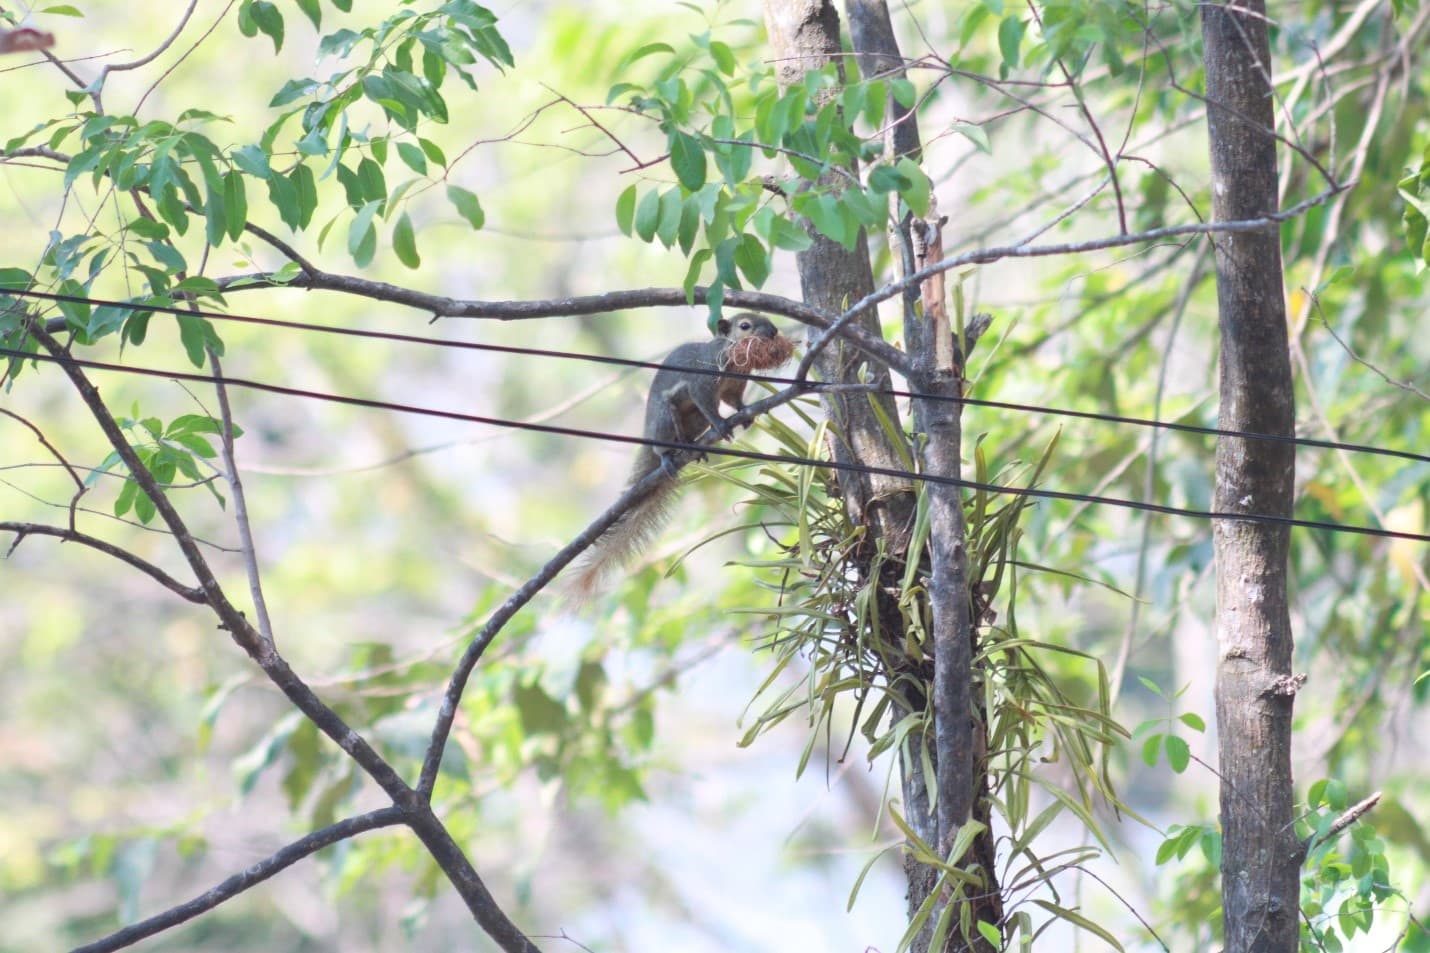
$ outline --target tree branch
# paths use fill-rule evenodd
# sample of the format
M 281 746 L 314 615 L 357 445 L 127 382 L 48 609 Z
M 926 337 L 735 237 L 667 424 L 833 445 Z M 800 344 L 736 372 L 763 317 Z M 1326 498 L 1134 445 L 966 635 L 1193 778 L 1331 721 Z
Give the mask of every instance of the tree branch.
M 1382 792 L 1378 791 L 1343 812 L 1322 835 L 1309 837 L 1302 843 L 1303 855 L 1323 843 L 1327 842 L 1336 837 L 1375 807 L 1382 798 Z
M 49 451 L 67 472 L 76 485 L 77 489 L 68 506 L 70 531 L 76 531 L 76 512 L 79 500 L 87 491 L 87 487 L 74 468 L 37 426 L 23 416 L 4 408 L 0 408 L 0 413 L 13 419 L 30 429 L 40 444 Z
M 199 896 L 162 913 L 126 927 L 101 939 L 74 949 L 71 953 L 111 953 L 191 919 L 236 896 L 317 851 L 363 832 L 404 823 L 406 813 L 398 807 L 387 807 L 334 823 L 307 835 L 216 885 Z
M 153 476 L 133 450 L 98 391 L 77 362 L 68 357 L 64 347 L 36 321 L 29 322 L 29 333 L 57 360 L 133 478 L 154 505 L 196 577 L 205 600 L 235 640 L 292 702 L 349 755 L 399 804 L 409 801 L 411 790 L 376 750 L 312 692 L 230 601 L 185 524 Z
M 334 291 L 402 305 L 430 313 L 435 318 L 470 318 L 508 321 L 599 314 L 636 308 L 683 307 L 707 303 L 708 288 L 696 286 L 690 301 L 682 288 L 629 289 L 589 295 L 526 301 L 488 301 L 440 296 L 379 281 L 321 271 L 316 268 L 291 278 L 277 278 L 266 272 L 217 279 L 221 289 L 230 292 L 252 288 L 278 287 Z M 730 307 L 784 316 L 822 330 L 838 319 L 801 302 L 774 294 L 730 289 L 724 292 L 724 303 Z M 904 353 L 856 326 L 842 332 L 844 338 L 869 356 L 887 363 L 902 373 L 907 364 Z
M 484 652 L 509 620 L 527 604 L 572 561 L 591 545 L 630 509 L 650 495 L 659 484 L 671 478 L 658 469 L 629 488 L 608 508 L 521 586 L 494 612 L 469 644 L 455 667 L 443 696 L 416 788 L 417 795 L 425 801 L 430 801 L 452 725 L 468 679 Z M 807 392 L 806 386 L 796 383 L 725 418 L 730 429 L 750 423 L 758 416 L 797 398 Z M 673 451 L 668 457 L 678 469 L 700 454 L 687 444 L 655 440 L 642 440 L 648 445 Z M 715 439 L 700 439 L 697 444 L 712 445 Z
M 207 604 L 208 600 L 202 589 L 184 585 L 165 571 L 128 551 L 99 538 L 71 529 L 43 524 L 24 522 L 0 521 L 0 531 L 15 532 L 16 537 L 6 554 L 7 558 L 14 552 L 27 535 L 49 536 L 88 547 L 113 557 L 139 570 L 187 601 L 199 604 Z
M 200 552 L 187 527 L 151 473 L 135 453 L 99 393 L 80 366 L 38 320 L 30 320 L 28 330 L 46 351 L 59 363 L 135 481 L 154 504 L 198 578 L 204 599 L 236 642 L 253 659 L 296 708 L 334 741 L 385 791 L 429 849 L 482 928 L 509 953 L 530 953 L 537 950 L 496 904 L 472 864 L 425 803 L 374 748 L 311 690 L 275 649 L 231 603 Z
M 258 621 L 259 634 L 268 646 L 274 646 L 273 630 L 262 588 L 256 550 L 246 504 L 246 497 L 235 459 L 233 439 L 233 421 L 227 387 L 223 379 L 221 366 L 217 353 L 209 345 L 206 350 L 213 372 L 213 383 L 217 396 L 221 418 L 220 452 L 225 471 L 225 478 L 230 488 L 234 503 L 234 518 L 239 534 L 250 591 Z

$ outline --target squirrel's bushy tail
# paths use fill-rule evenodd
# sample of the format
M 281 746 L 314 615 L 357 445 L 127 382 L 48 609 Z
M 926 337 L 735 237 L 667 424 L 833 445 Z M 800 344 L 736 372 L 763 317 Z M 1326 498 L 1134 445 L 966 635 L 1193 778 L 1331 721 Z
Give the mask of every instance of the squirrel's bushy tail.
M 575 564 L 564 586 L 563 593 L 568 604 L 578 608 L 587 602 L 607 585 L 620 569 L 647 546 L 668 520 L 681 484 L 676 478 L 663 479 L 642 501 L 632 507 L 600 537 L 591 546 Z M 632 476 L 632 485 L 644 474 Z

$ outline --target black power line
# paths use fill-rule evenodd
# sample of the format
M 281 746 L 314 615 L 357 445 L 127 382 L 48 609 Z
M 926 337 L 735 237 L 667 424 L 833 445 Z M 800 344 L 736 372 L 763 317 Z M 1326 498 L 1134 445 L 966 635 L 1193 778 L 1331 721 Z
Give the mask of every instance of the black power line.
M 81 368 L 200 383 L 215 383 L 295 397 L 543 433 L 714 454 L 745 459 L 898 477 L 1007 495 L 1060 500 L 1117 507 L 1195 519 L 1265 523 L 1430 543 L 1430 535 L 1267 514 L 1204 511 L 1133 500 L 1036 488 L 1015 487 L 932 475 L 904 470 L 684 442 L 656 440 L 604 432 L 463 413 L 382 400 L 326 393 L 235 377 L 218 377 L 188 371 L 174 372 L 61 356 L 26 352 L 0 346 L 0 354 Z
M 627 367 L 659 369 L 658 362 L 528 347 L 448 340 L 393 332 L 334 327 L 270 318 L 59 294 L 30 290 L 0 292 L 43 300 L 139 310 L 336 335 L 458 349 L 578 361 Z M 904 390 L 870 388 L 872 392 L 903 398 L 955 401 L 968 406 L 1153 428 L 1206 436 L 1231 437 L 1285 443 L 1302 446 L 1400 458 L 1420 463 L 1430 463 L 1430 456 L 1409 451 L 1307 437 L 1243 431 L 1089 411 L 1083 411 L 962 396 L 955 397 Z M 695 373 L 717 375 L 785 386 L 801 382 L 813 393 L 835 386 L 821 381 L 798 382 L 791 378 L 712 369 L 688 368 Z

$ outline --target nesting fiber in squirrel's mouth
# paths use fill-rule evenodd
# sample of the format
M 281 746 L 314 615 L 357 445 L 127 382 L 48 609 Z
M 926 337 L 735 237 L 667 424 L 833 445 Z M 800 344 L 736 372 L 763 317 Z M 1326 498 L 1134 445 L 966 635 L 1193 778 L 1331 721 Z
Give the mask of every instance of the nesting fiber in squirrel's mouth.
M 777 367 L 789 360 L 794 350 L 794 342 L 780 333 L 772 338 L 753 336 L 734 341 L 730 346 L 726 355 L 728 367 L 743 370 L 765 370 Z

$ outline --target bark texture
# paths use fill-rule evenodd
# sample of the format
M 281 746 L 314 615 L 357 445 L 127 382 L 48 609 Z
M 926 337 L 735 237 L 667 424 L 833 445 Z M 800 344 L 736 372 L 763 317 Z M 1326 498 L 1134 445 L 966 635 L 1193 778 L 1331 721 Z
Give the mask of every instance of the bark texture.
M 918 837 L 946 857 L 960 828 L 971 819 L 987 820 L 982 778 L 981 719 L 975 718 L 971 695 L 974 640 L 961 492 L 954 485 L 928 486 L 932 532 L 925 582 L 932 598 L 932 669 L 925 661 L 887 675 L 901 689 L 896 718 L 932 710 L 926 739 L 915 738 L 900 754 L 904 817 Z M 801 82 L 806 72 L 835 60 L 845 71 L 837 13 L 829 0 L 767 0 L 764 12 L 781 85 Z M 955 367 L 942 276 L 908 294 L 905 335 L 918 371 L 911 379 L 915 390 L 950 398 L 961 393 L 961 367 Z M 874 283 L 864 234 L 851 251 L 809 229 L 814 245 L 798 257 L 805 301 L 835 312 L 870 291 Z M 924 553 L 906 553 L 914 497 L 907 482 L 881 479 L 845 489 L 852 519 L 869 527 L 871 539 L 897 558 L 884 563 L 888 593 L 899 585 L 899 563 L 906 558 L 926 559 Z M 952 911 L 954 926 L 939 951 L 967 950 L 959 924 L 969 913 L 974 921 L 998 922 L 1002 912 L 994 875 L 992 836 L 976 840 L 967 856 L 951 860 L 970 871 L 982 866 L 986 880 L 973 902 L 944 887 L 943 898 L 911 945 L 912 953 L 928 953 L 946 903 L 969 904 L 973 909 Z M 885 0 L 845 0 L 856 61 L 865 79 L 903 76 L 903 64 Z M 901 459 L 864 397 L 826 402 L 826 409 L 843 440 L 833 448 L 837 458 L 872 463 Z M 961 440 L 960 404 L 939 400 L 915 401 L 916 429 L 928 437 L 923 443 L 923 469 L 932 474 L 958 478 Z M 890 98 L 886 152 L 918 160 L 921 150 L 916 116 Z M 908 271 L 942 255 L 936 224 L 915 242 L 907 215 L 891 237 Z M 940 886 L 938 868 L 920 863 L 911 853 L 905 858 L 909 913 L 912 917 Z M 861 357 L 843 348 L 830 351 L 817 371 L 828 380 L 850 381 L 860 373 Z M 877 614 L 884 631 L 868 635 L 895 646 L 903 638 L 899 611 L 891 604 Z M 925 757 L 932 763 L 939 792 L 935 803 L 924 773 Z M 877 315 L 872 311 L 859 317 L 861 325 L 878 334 Z M 885 400 L 883 413 L 897 421 L 892 401 Z M 993 949 L 978 937 L 973 949 Z M 872 368 L 881 379 L 888 379 L 884 368 Z M 912 307 L 923 293 L 921 312 Z
M 803 82 L 806 72 L 842 58 L 838 14 L 830 0 L 765 0 L 764 11 L 772 59 L 776 62 L 777 79 L 782 86 Z M 804 301 L 833 315 L 875 290 L 866 235 L 862 230 L 852 251 L 807 226 L 813 245 L 796 256 Z M 832 452 L 836 461 L 899 469 L 901 461 L 870 403 L 877 400 L 890 421 L 899 419 L 893 398 L 886 394 L 842 394 L 825 392 L 820 397 L 832 427 Z M 911 483 L 905 478 L 844 472 L 839 478 L 852 521 L 869 527 L 873 539 L 887 540 L 889 553 L 905 552 L 915 504 Z M 868 359 L 842 341 L 835 341 L 822 352 L 814 367 L 822 380 L 854 384 Z M 881 336 L 876 309 L 870 308 L 854 322 L 876 336 Z M 888 368 L 870 365 L 866 378 L 884 388 L 891 387 Z M 825 187 L 839 181 L 832 173 L 818 184 Z
M 977 636 L 973 614 L 962 488 L 948 483 L 932 483 L 925 487 L 930 522 L 928 587 L 932 619 L 934 747 L 933 760 L 937 780 L 936 843 L 939 854 L 968 873 L 982 876 L 982 883 L 963 896 L 943 897 L 913 949 L 918 953 L 932 947 L 934 928 L 948 903 L 965 904 L 969 922 L 1001 925 L 1002 907 L 996 876 L 996 852 L 985 793 L 987 768 L 986 713 L 974 695 Z M 913 399 L 915 429 L 921 436 L 921 457 L 925 473 L 961 480 L 961 419 L 965 348 L 955 348 L 942 274 L 922 282 L 922 311 L 906 313 L 906 339 L 917 343 L 913 390 L 927 396 Z M 941 233 L 935 205 L 928 221 L 916 223 L 915 268 L 919 270 L 944 258 Z M 997 953 L 981 934 L 954 929 L 942 947 L 948 953 Z M 954 840 L 971 820 L 986 826 L 961 855 L 953 856 Z M 928 879 L 911 880 L 911 897 Z
M 1218 603 L 1217 719 L 1220 744 L 1223 897 L 1226 953 L 1290 953 L 1297 949 L 1300 850 L 1292 828 L 1291 722 L 1296 683 L 1291 674 L 1292 637 L 1287 598 L 1288 526 L 1219 520 L 1214 525 Z M 1277 176 L 1274 114 L 1264 2 L 1239 0 L 1202 6 L 1214 219 L 1253 219 L 1277 210 Z M 1274 226 L 1263 231 L 1221 235 L 1215 240 L 1221 339 L 1220 428 L 1290 436 L 1294 431 L 1294 394 L 1289 360 L 1279 235 Z M 1290 516 L 1294 491 L 1294 449 L 1290 443 L 1223 437 L 1216 448 L 1216 511 Z

